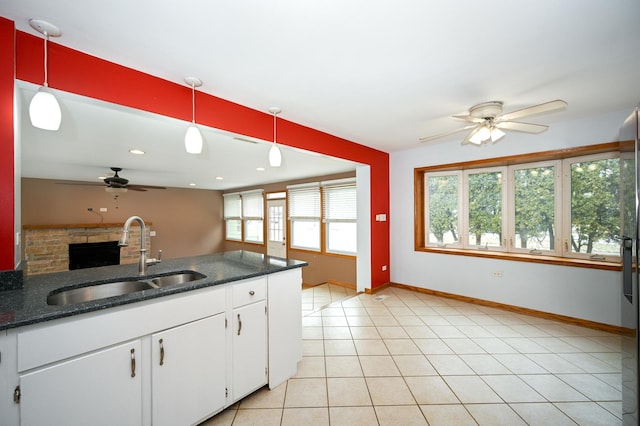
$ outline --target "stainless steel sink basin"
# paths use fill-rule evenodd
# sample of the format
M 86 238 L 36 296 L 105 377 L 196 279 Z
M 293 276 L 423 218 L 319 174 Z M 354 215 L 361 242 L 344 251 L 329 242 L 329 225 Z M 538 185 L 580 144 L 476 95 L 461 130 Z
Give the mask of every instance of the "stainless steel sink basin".
M 52 292 L 47 298 L 47 305 L 63 305 L 74 304 L 133 293 L 140 291 L 154 288 L 150 283 L 143 281 L 119 281 L 117 282 L 105 283 L 93 285 L 56 292 Z
M 205 275 L 195 272 L 190 271 L 188 272 L 184 272 L 153 278 L 151 281 L 151 283 L 159 287 L 163 287 L 177 284 L 181 284 L 192 281 L 201 279 L 206 277 Z
M 200 279 L 206 278 L 206 276 L 194 271 L 181 271 L 176 273 L 146 278 L 138 280 L 127 279 L 122 281 L 103 283 L 89 284 L 83 287 L 67 289 L 63 288 L 50 293 L 47 298 L 47 305 L 64 305 L 75 304 L 128 294 L 146 290 L 181 284 Z

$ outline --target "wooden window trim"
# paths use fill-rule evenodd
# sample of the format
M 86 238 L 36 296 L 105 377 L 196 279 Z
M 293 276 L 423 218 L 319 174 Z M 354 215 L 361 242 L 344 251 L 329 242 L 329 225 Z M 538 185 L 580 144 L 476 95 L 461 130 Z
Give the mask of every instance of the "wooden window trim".
M 424 217 L 425 209 L 424 177 L 426 172 L 464 170 L 478 168 L 515 165 L 543 161 L 555 160 L 609 152 L 625 152 L 634 151 L 634 141 L 619 141 L 571 148 L 495 158 L 415 168 L 414 173 L 414 251 L 477 257 L 505 260 L 558 265 L 617 271 L 621 271 L 621 262 L 605 262 L 573 258 L 505 252 L 497 252 L 466 249 L 425 247 Z

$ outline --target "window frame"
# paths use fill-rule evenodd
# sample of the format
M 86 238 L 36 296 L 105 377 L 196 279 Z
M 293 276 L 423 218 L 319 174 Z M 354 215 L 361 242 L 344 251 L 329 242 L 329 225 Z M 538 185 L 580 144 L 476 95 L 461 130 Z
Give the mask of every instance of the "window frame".
M 462 247 L 465 249 L 502 252 L 507 251 L 506 238 L 508 234 L 507 225 L 507 218 L 505 214 L 505 209 L 507 198 L 506 189 L 507 185 L 507 167 L 501 166 L 495 167 L 481 168 L 464 170 L 462 175 L 463 179 L 463 185 L 461 189 L 461 196 L 463 201 L 461 214 L 462 218 Z M 501 174 L 500 190 L 501 212 L 500 225 L 501 235 L 498 246 L 492 245 L 492 247 L 473 244 L 473 246 L 470 241 L 470 217 L 469 204 L 470 206 L 469 177 L 473 175 L 500 172 Z
M 587 259 L 548 254 L 526 253 L 511 251 L 501 252 L 448 247 L 439 247 L 426 243 L 425 232 L 426 227 L 425 218 L 426 210 L 425 177 L 426 173 L 453 171 L 461 171 L 486 167 L 519 165 L 578 157 L 583 155 L 604 154 L 610 153 L 621 156 L 634 152 L 634 143 L 629 140 L 590 145 L 547 151 L 478 160 L 467 162 L 454 163 L 414 168 L 414 250 L 417 251 L 507 260 L 549 264 L 616 271 L 621 270 L 621 264 L 613 259 L 602 260 L 598 259 Z
M 431 227 L 429 209 L 425 208 L 424 214 L 425 244 L 431 247 L 439 247 L 443 248 L 447 247 L 456 248 L 462 248 L 462 232 L 463 232 L 461 215 L 462 209 L 462 192 L 458 190 L 456 198 L 456 208 L 457 212 L 456 223 L 456 227 L 458 234 L 458 240 L 454 243 L 450 243 L 434 241 L 431 241 L 430 237 L 431 233 Z M 432 172 L 425 175 L 424 185 L 423 189 L 425 198 L 425 206 L 429 206 L 431 201 L 429 188 L 430 186 L 429 182 L 430 178 L 439 178 L 445 176 L 454 176 L 456 179 L 456 186 L 458 189 L 462 187 L 462 171 L 443 171 L 441 172 Z
M 321 205 L 322 225 L 323 229 L 321 231 L 325 240 L 320 242 L 324 253 L 329 254 L 352 256 L 357 256 L 357 195 L 355 178 L 342 179 L 322 182 L 320 183 L 321 191 Z M 356 247 L 354 251 L 340 250 L 333 250 L 329 248 L 330 235 L 332 223 L 344 223 L 353 224 L 356 228 Z M 338 191 L 342 189 L 353 190 L 353 201 L 352 212 L 348 213 L 353 216 L 350 218 L 337 218 L 329 217 L 329 213 L 326 209 L 331 208 L 327 191 Z
M 621 153 L 612 152 L 611 153 L 597 154 L 573 157 L 567 158 L 562 160 L 563 170 L 563 203 L 562 254 L 564 257 L 588 260 L 596 260 L 612 262 L 621 262 L 621 255 L 617 255 L 597 253 L 587 253 L 573 252 L 571 247 L 572 219 L 572 200 L 571 196 L 572 192 L 571 181 L 571 165 L 580 162 L 594 161 L 612 159 L 617 159 L 620 166 L 622 157 Z M 622 229 L 622 209 L 620 209 L 620 229 Z M 619 183 L 622 184 L 622 179 Z
M 509 235 L 509 239 L 508 244 L 511 252 L 535 255 L 539 255 L 562 256 L 562 236 L 560 233 L 563 221 L 562 210 L 563 210 L 562 199 L 563 184 L 562 179 L 562 165 L 561 160 L 550 160 L 546 161 L 517 164 L 509 168 L 509 179 L 508 206 L 514 207 L 509 209 L 508 225 Z M 553 250 L 547 250 L 537 247 L 533 249 L 517 247 L 515 246 L 516 234 L 516 219 L 515 198 L 516 190 L 515 173 L 520 170 L 540 168 L 550 166 L 554 167 L 554 227 L 555 233 Z
M 322 231 L 321 226 L 322 212 L 322 203 L 320 185 L 319 181 L 305 184 L 291 185 L 287 186 L 287 220 L 289 223 L 289 229 L 288 248 L 295 250 L 308 251 L 316 253 L 322 252 Z M 294 245 L 295 238 L 295 222 L 306 223 L 312 223 L 317 224 L 318 230 L 318 247 L 310 246 Z M 309 215 L 298 214 L 295 204 L 297 197 L 305 194 L 310 195 L 317 196 L 317 206 L 315 200 L 313 208 Z
M 240 193 L 242 213 L 242 241 L 246 243 L 263 245 L 265 244 L 264 209 L 265 211 L 264 192 L 261 188 L 257 190 L 245 191 Z M 249 227 L 249 222 L 259 222 L 260 233 L 259 231 L 258 233 L 260 240 L 255 240 L 249 239 L 247 230 Z M 253 211 L 247 211 L 251 207 L 247 207 L 250 201 L 259 200 L 260 204 L 260 208 Z
M 225 223 L 225 240 L 236 242 L 243 242 L 243 232 L 242 209 L 242 203 L 240 193 L 227 193 L 223 195 L 223 216 Z M 228 231 L 230 222 L 231 221 L 239 223 L 240 227 L 240 234 L 239 238 L 231 238 Z M 233 214 L 236 212 L 227 212 L 227 200 L 237 201 L 239 204 L 237 214 Z

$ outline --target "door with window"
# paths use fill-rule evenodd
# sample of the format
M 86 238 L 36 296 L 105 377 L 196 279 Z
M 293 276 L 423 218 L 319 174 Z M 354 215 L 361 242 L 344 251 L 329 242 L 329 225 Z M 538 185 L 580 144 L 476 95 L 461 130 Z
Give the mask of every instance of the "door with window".
M 267 234 L 267 253 L 268 255 L 286 258 L 287 254 L 286 245 L 286 199 L 273 199 L 271 200 L 267 200 L 267 221 L 268 225 Z

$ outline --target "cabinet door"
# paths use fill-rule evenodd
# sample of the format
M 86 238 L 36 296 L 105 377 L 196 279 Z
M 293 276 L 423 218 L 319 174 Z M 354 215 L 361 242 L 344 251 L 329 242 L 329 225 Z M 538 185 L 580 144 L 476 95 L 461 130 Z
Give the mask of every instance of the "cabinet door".
M 225 320 L 224 313 L 216 315 L 152 335 L 152 422 L 154 426 L 170 425 L 168 426 L 195 424 L 223 408 L 226 401 L 225 386 Z
M 232 347 L 232 393 L 234 402 L 266 384 L 266 352 L 267 348 L 266 337 L 266 321 L 265 300 L 238 308 L 233 310 Z
M 297 268 L 268 276 L 268 299 L 269 313 L 268 317 L 269 329 L 269 387 L 272 389 L 296 374 L 298 364 L 302 356 L 302 329 L 301 296 L 302 281 L 301 276 L 301 269 Z
M 140 425 L 142 421 L 142 386 L 139 361 L 141 357 L 141 342 L 138 340 L 82 356 L 25 374 L 20 376 L 21 399 L 20 404 L 20 424 L 29 426 L 46 425 L 84 426 L 89 425 Z

